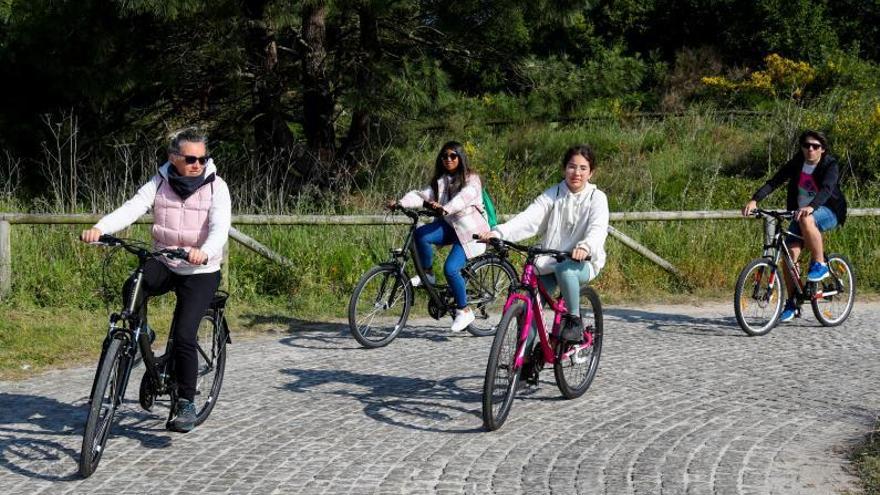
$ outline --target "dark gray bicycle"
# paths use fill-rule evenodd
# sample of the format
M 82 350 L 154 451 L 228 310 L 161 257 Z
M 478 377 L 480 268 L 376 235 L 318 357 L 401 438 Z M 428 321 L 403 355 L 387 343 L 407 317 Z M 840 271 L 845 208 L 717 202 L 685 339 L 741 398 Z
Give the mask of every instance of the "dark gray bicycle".
M 169 396 L 171 405 L 166 428 L 175 415 L 173 404 L 177 403 L 177 390 L 172 356 L 173 338 L 169 337 L 162 355 L 156 356 L 151 347 L 154 334 L 147 322 L 147 297 L 142 289 L 143 266 L 150 258 L 162 256 L 185 260 L 188 253 L 182 249 L 153 251 L 142 242 L 121 239 L 108 235 L 101 235 L 98 244 L 121 248 L 138 257 L 139 264 L 130 277 L 132 290 L 128 305 L 119 312 L 110 314 L 108 331 L 102 346 L 102 350 L 92 387 L 79 464 L 81 476 L 89 477 L 97 467 L 106 447 L 115 414 L 123 402 L 132 369 L 142 359 L 146 368 L 139 388 L 139 404 L 149 412 L 160 397 Z M 222 385 L 226 361 L 226 345 L 231 342 L 229 330 L 225 317 L 225 306 L 229 294 L 218 290 L 202 319 L 198 331 L 198 370 L 195 403 L 197 414 L 196 426 L 205 421 L 215 405 Z
M 428 295 L 428 314 L 438 320 L 444 316 L 453 314 L 456 307 L 452 293 L 448 286 L 429 283 L 424 268 L 415 252 L 414 235 L 420 218 L 437 218 L 439 213 L 429 210 L 415 210 L 396 206 L 391 210 L 399 212 L 412 220 L 403 247 L 392 249 L 390 260 L 370 269 L 361 277 L 350 299 L 348 311 L 349 327 L 354 338 L 364 347 L 373 348 L 384 346 L 393 341 L 406 324 L 414 299 L 414 289 L 405 268 L 411 256 L 415 271 L 425 283 L 421 286 Z M 495 333 L 509 289 L 517 278 L 516 270 L 508 261 L 492 253 L 488 253 L 469 259 L 462 271 L 465 280 L 468 303 L 475 312 L 476 320 L 466 329 L 475 336 L 489 336 Z

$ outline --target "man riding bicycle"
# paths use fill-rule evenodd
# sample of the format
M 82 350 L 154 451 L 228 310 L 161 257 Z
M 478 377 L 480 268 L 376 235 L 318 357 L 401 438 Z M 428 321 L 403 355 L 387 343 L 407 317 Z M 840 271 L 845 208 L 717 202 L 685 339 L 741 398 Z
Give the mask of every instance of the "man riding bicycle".
M 818 131 L 805 130 L 799 138 L 800 150 L 773 175 L 752 197 L 742 209 L 743 216 L 749 216 L 757 207 L 757 202 L 762 200 L 787 180 L 786 209 L 795 213 L 789 230 L 794 234 L 801 236 L 803 240 L 791 237 L 785 241 L 791 250 L 792 258 L 796 263 L 803 245 L 812 253 L 807 279 L 810 283 L 821 281 L 830 274 L 824 255 L 822 233 L 846 222 L 847 204 L 839 185 L 839 169 L 837 159 L 829 153 L 826 135 Z M 796 315 L 796 305 L 791 296 L 793 283 L 787 271 L 783 271 L 788 297 L 780 319 L 781 323 L 791 321 Z
M 197 332 L 199 323 L 210 303 L 221 279 L 220 264 L 231 224 L 231 201 L 227 185 L 217 174 L 217 169 L 207 153 L 207 136 L 194 129 L 185 129 L 172 137 L 168 150 L 168 161 L 159 167 L 158 173 L 142 186 L 134 196 L 119 208 L 104 217 L 92 228 L 82 232 L 81 239 L 85 242 L 97 242 L 102 234 L 112 234 L 127 227 L 152 208 L 154 215 L 152 236 L 156 249 L 182 248 L 188 251 L 187 263 L 162 257 L 148 260 L 144 268 L 143 288 L 148 295 L 159 295 L 174 290 L 177 298 L 172 325 L 172 334 L 175 343 L 172 357 L 177 378 L 178 396 L 174 418 L 169 425 L 173 431 L 189 432 L 195 427 L 196 413 L 193 402 L 195 394 L 198 362 L 197 349 Z M 123 298 L 127 301 L 131 290 L 130 281 L 123 287 Z

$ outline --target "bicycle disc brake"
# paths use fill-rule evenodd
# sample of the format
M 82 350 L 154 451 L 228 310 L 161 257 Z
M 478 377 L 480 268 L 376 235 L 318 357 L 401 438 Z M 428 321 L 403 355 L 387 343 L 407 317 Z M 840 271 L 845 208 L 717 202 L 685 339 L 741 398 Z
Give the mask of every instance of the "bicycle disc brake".
M 146 411 L 151 411 L 157 396 L 155 387 L 151 378 L 147 372 L 142 377 L 139 389 L 139 402 L 142 408 Z

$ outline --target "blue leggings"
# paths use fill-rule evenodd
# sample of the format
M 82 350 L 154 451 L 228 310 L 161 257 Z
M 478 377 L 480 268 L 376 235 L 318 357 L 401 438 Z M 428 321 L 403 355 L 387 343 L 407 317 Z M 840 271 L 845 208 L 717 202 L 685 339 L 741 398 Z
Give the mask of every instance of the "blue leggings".
M 588 282 L 594 278 L 595 274 L 592 265 L 587 262 L 578 262 L 568 259 L 554 265 L 554 274 L 541 275 L 540 279 L 542 283 L 551 295 L 555 292 L 558 284 L 567 308 L 568 313 L 572 315 L 579 316 L 580 292 L 580 285 Z
M 466 263 L 467 258 L 454 230 L 445 220 L 437 220 L 416 229 L 414 238 L 416 250 L 422 265 L 426 271 L 431 272 L 434 255 L 432 245 L 453 245 L 444 266 L 444 274 L 453 293 L 455 302 L 459 309 L 465 308 L 467 304 L 467 298 L 464 279 L 460 272 Z

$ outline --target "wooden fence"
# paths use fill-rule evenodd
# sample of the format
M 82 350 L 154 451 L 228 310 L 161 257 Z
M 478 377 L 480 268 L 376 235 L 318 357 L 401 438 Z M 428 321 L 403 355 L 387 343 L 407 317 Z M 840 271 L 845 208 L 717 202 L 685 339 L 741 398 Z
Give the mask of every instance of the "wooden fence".
M 13 224 L 48 224 L 53 225 L 68 224 L 95 225 L 102 215 L 78 214 L 42 214 L 0 213 L 0 300 L 8 294 L 12 284 L 13 266 L 11 243 L 11 232 Z M 232 219 L 233 225 L 379 225 L 410 223 L 407 218 L 399 216 L 377 215 L 234 215 Z M 610 216 L 610 222 L 649 221 L 664 221 L 738 219 L 742 218 L 739 210 L 717 210 L 713 211 L 664 211 L 642 212 L 613 212 Z M 612 226 L 609 226 L 609 235 L 686 282 L 684 275 L 670 263 Z M 230 239 L 274 262 L 288 266 L 295 266 L 294 262 L 239 231 L 233 227 L 230 232 Z M 848 217 L 880 216 L 880 208 L 849 209 Z M 140 218 L 136 223 L 152 223 L 152 216 L 147 215 Z M 500 215 L 499 220 L 509 219 L 513 215 Z

